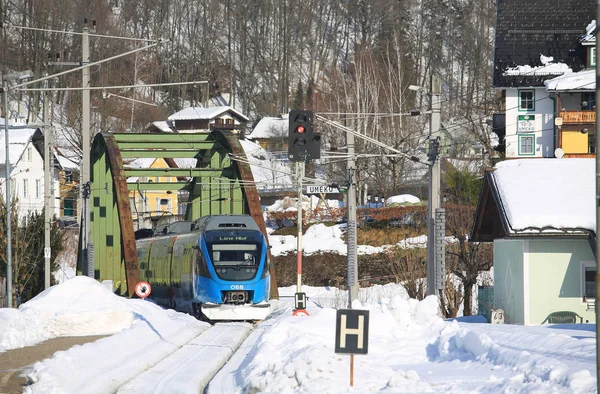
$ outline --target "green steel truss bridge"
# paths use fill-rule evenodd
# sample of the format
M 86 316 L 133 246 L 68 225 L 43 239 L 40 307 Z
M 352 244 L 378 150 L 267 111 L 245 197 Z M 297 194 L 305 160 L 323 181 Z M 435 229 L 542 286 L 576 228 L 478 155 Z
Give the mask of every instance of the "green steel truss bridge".
M 169 191 L 188 190 L 189 197 L 185 220 L 194 220 L 203 216 L 217 214 L 250 214 L 266 236 L 267 235 L 258 194 L 251 170 L 245 159 L 245 154 L 237 135 L 230 132 L 216 130 L 209 133 L 182 134 L 178 133 L 100 133 L 93 139 L 91 155 L 91 182 L 88 203 L 90 212 L 89 243 L 93 244 L 94 277 L 99 281 L 112 280 L 117 294 L 133 297 L 136 284 L 140 281 L 140 270 L 135 241 L 132 211 L 130 204 L 130 191 Z M 162 158 L 173 167 L 167 168 L 125 168 L 124 163 L 137 158 Z M 195 167 L 184 168 L 176 167 L 174 159 L 195 159 Z M 150 177 L 171 177 L 179 182 L 139 182 Z M 277 298 L 276 276 L 271 263 L 271 297 Z M 83 248 L 80 240 L 77 271 L 83 272 Z M 130 177 L 138 177 L 138 182 L 126 182 Z M 241 157 L 243 161 L 233 160 L 232 157 Z

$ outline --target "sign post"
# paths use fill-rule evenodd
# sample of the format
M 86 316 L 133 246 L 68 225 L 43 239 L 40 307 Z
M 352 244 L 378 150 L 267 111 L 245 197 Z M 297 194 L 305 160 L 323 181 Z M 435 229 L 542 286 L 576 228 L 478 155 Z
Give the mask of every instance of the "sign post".
M 302 205 L 302 179 L 304 175 L 305 167 L 305 162 L 296 162 L 296 172 L 298 184 L 297 225 L 298 230 L 297 239 L 297 291 L 295 295 L 295 308 L 292 315 L 295 316 L 307 316 L 309 315 L 305 308 L 306 308 L 306 300 L 305 293 L 301 292 L 302 257 L 302 226 L 303 222 Z
M 369 310 L 345 309 L 347 310 L 337 310 L 336 317 L 336 334 L 335 353 L 341 353 L 350 354 L 350 386 L 353 386 L 354 380 L 354 354 L 368 354 Z

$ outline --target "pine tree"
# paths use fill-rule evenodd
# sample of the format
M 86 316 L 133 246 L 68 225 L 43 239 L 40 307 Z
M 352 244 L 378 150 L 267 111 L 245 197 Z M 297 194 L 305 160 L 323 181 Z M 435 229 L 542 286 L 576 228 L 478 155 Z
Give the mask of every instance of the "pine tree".
M 12 271 L 13 305 L 17 306 L 17 300 L 21 303 L 28 301 L 44 290 L 45 284 L 44 268 L 45 264 L 44 252 L 45 244 L 45 216 L 44 212 L 30 212 L 19 219 L 17 201 L 13 200 L 11 207 L 11 261 Z M 4 199 L 0 198 L 0 276 L 6 277 L 7 271 L 7 262 L 6 253 L 7 249 L 6 206 Z M 54 220 L 51 230 L 51 262 L 50 269 L 52 273 L 57 270 L 56 257 L 63 249 L 62 235 L 57 223 Z M 51 274 L 51 285 L 55 283 Z
M 296 89 L 293 104 L 293 109 L 304 109 L 304 101 L 303 86 L 301 81 L 299 81 Z

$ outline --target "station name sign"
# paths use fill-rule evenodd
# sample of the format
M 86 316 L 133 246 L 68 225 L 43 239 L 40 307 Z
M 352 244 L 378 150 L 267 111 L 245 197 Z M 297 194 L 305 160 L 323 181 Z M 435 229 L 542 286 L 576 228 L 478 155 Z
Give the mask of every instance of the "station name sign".
M 338 194 L 341 192 L 336 188 L 328 186 L 307 186 L 306 189 L 306 193 L 309 194 L 322 194 L 320 193 L 327 194 Z

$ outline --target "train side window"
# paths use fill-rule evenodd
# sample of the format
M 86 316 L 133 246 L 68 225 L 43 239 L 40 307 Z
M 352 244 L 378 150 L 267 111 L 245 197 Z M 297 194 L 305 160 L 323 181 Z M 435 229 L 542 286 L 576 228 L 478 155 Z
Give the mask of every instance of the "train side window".
M 210 278 L 211 277 L 208 270 L 206 262 L 203 255 L 199 251 L 197 258 L 197 274 L 201 276 Z

